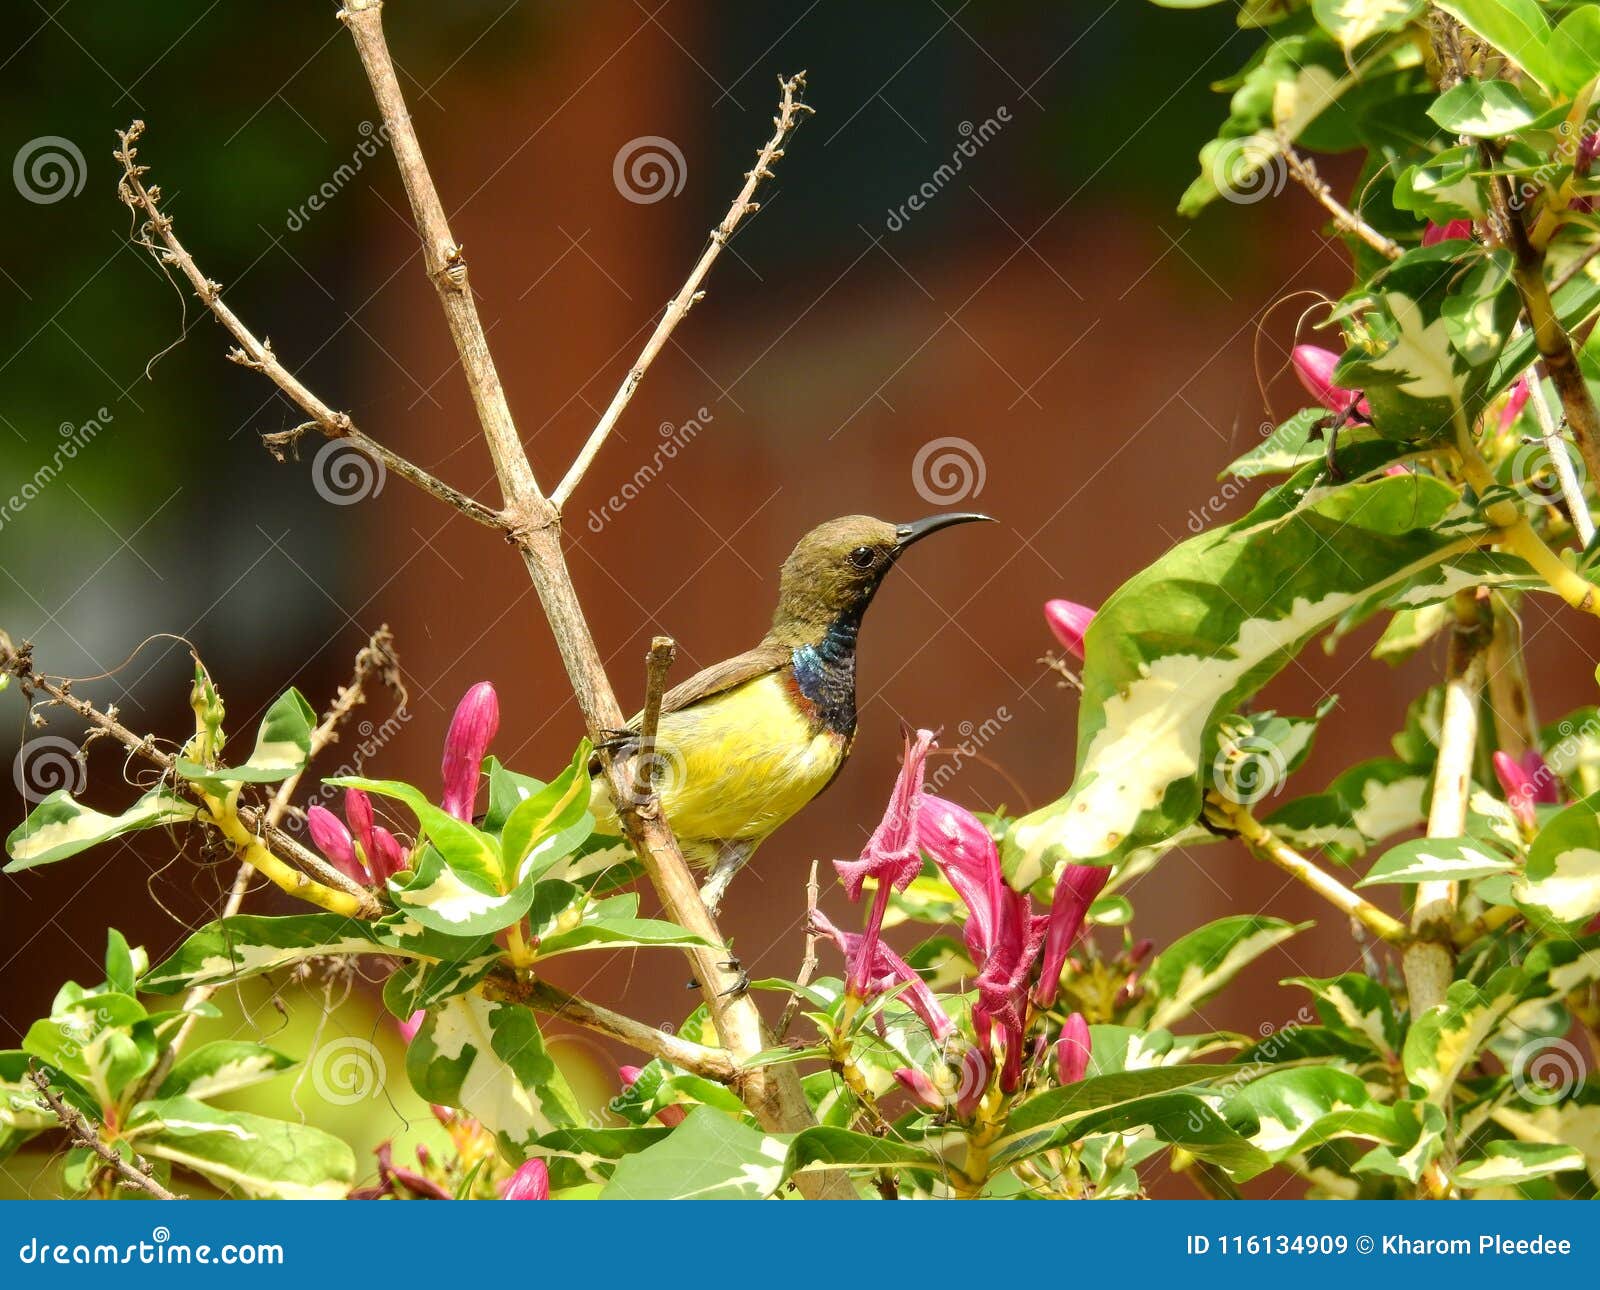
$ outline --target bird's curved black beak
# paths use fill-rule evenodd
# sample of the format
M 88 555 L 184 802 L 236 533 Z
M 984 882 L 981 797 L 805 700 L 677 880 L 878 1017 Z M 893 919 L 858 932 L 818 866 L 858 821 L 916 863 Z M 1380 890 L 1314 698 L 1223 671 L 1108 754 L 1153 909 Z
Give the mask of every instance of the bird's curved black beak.
M 994 522 L 993 518 L 983 514 L 954 512 L 938 514 L 897 526 L 896 531 L 897 544 L 901 550 L 935 532 L 954 525 L 977 521 Z

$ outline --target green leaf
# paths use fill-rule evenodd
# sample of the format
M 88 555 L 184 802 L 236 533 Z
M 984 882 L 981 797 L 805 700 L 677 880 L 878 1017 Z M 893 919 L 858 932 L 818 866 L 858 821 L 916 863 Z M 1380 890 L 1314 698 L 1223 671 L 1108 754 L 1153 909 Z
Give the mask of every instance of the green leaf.
M 385 982 L 383 992 L 384 1005 L 399 1019 L 406 1020 L 417 1011 L 432 1009 L 453 996 L 472 990 L 504 959 L 497 946 L 491 946 L 489 952 L 477 957 L 455 962 L 437 962 L 414 960 L 402 962 Z
M 1135 1013 L 1145 1025 L 1155 1028 L 1165 1027 L 1187 1015 L 1226 986 L 1248 963 L 1312 924 L 1294 924 L 1262 915 L 1239 915 L 1222 918 L 1180 938 L 1152 960 L 1143 980 L 1145 994 Z
M 134 997 L 112 991 L 84 996 L 48 1018 L 35 1021 L 24 1036 L 21 1048 L 44 1064 L 71 1076 L 92 1094 L 102 1112 L 116 1106 L 123 1091 L 152 1068 L 157 1056 L 156 1041 L 145 1010 Z
M 1272 1159 L 1233 1127 L 1207 1102 L 1190 1093 L 1178 1092 L 1145 1099 L 1138 1104 L 1138 1119 L 1156 1138 L 1224 1170 L 1236 1182 L 1246 1181 L 1272 1168 Z
M 1313 11 L 1320 26 L 1337 39 L 1343 48 L 1349 51 L 1378 33 L 1400 30 L 1417 17 L 1424 7 L 1424 0 L 1313 0 Z
M 586 814 L 590 790 L 588 766 L 593 747 L 585 739 L 580 744 L 570 765 L 553 781 L 517 804 L 506 819 L 501 835 L 505 885 L 510 886 L 522 880 L 521 866 L 539 846 L 562 834 L 566 840 L 562 847 L 544 846 L 535 857 L 537 872 L 541 872 L 576 848 L 587 836 L 592 827 L 576 832 Z
M 1046 1140 L 1077 1132 L 1096 1113 L 1135 1106 L 1143 1099 L 1214 1080 L 1225 1080 L 1237 1074 L 1241 1068 L 1225 1065 L 1159 1066 L 1090 1077 L 1072 1085 L 1055 1088 L 1027 1099 L 1012 1110 L 995 1150 L 996 1164 L 1030 1154 Z
M 1294 656 L 1312 636 L 1376 590 L 1398 583 L 1446 557 L 1450 538 L 1431 528 L 1458 497 L 1440 481 L 1410 476 L 1347 484 L 1304 499 L 1286 515 L 1275 498 L 1236 523 L 1185 542 L 1125 583 L 1101 608 L 1087 634 L 1076 775 L 1067 796 L 1018 820 L 1006 836 L 1002 856 L 1008 880 L 1016 889 L 1049 888 L 1059 864 L 1108 861 L 1171 836 L 1197 818 L 1216 757 L 1218 725 Z
M 600 1194 L 602 1199 L 660 1200 L 667 1199 L 760 1199 L 772 1195 L 783 1182 L 789 1154 L 785 1143 L 707 1106 L 692 1110 L 679 1127 L 658 1143 L 620 1160 L 610 1181 Z
M 1432 881 L 1465 881 L 1513 871 L 1516 863 L 1468 838 L 1422 838 L 1403 843 L 1386 851 L 1372 867 L 1366 877 L 1355 884 L 1358 888 L 1386 884 L 1411 884 Z
M 507 894 L 501 894 L 496 884 L 465 869 L 452 868 L 436 849 L 424 849 L 411 868 L 390 879 L 389 889 L 396 907 L 425 927 L 457 937 L 478 937 L 490 935 L 519 921 L 526 914 L 534 898 L 535 882 L 532 874 Z
M 294 1059 L 258 1043 L 232 1040 L 220 1040 L 205 1044 L 178 1062 L 161 1085 L 157 1095 L 162 1099 L 183 1095 L 201 1101 L 271 1079 L 278 1072 L 295 1064 Z
M 897 1137 L 884 1138 L 828 1126 L 817 1126 L 800 1131 L 791 1140 L 784 1166 L 784 1178 L 811 1168 L 832 1167 L 886 1169 L 920 1169 L 943 1173 L 941 1157 L 924 1147 Z
M 134 995 L 137 973 L 134 953 L 130 948 L 126 939 L 117 929 L 108 929 L 106 959 L 106 983 L 108 991 L 128 995 Z M 144 954 L 140 951 L 141 960 Z
M 1492 1187 L 1509 1187 L 1554 1173 L 1585 1169 L 1584 1153 L 1574 1147 L 1558 1144 L 1541 1144 L 1510 1141 L 1496 1141 L 1488 1144 L 1483 1156 L 1460 1164 L 1450 1174 L 1451 1181 L 1466 1191 Z
M 1578 89 L 1578 85 L 1566 85 L 1566 68 L 1563 61 L 1551 54 L 1551 32 L 1547 21 L 1536 0 L 1436 0 L 1437 7 L 1458 19 L 1462 24 L 1513 60 L 1546 89 Z
M 1600 794 L 1594 794 L 1566 808 L 1544 824 L 1529 850 L 1523 877 L 1514 884 L 1513 891 L 1517 903 L 1563 925 L 1590 920 L 1600 909 Z
M 634 947 L 706 945 L 705 941 L 673 923 L 636 917 L 639 900 L 637 893 L 627 893 L 597 902 L 585 901 L 576 924 L 570 925 L 570 918 L 557 918 L 553 932 L 539 932 L 540 923 L 536 918 L 534 926 L 540 937 L 537 952 L 540 959 L 581 950 Z M 545 883 L 540 886 L 570 887 L 566 884 Z
M 158 789 L 150 791 L 120 816 L 110 816 L 81 805 L 64 790 L 56 790 L 40 802 L 31 813 L 7 838 L 6 849 L 12 860 L 3 870 L 10 873 L 62 860 L 125 833 L 194 818 L 199 807 Z
M 1359 857 L 1378 842 L 1424 820 L 1423 803 L 1431 783 L 1430 777 L 1400 759 L 1380 758 L 1360 763 L 1340 775 L 1320 794 L 1291 801 L 1267 818 L 1267 825 L 1298 848 L 1323 850 L 1341 861 Z
M 1398 1053 L 1401 1041 L 1400 1029 L 1389 990 L 1380 982 L 1362 974 L 1349 973 L 1331 978 L 1293 977 L 1283 983 L 1301 985 L 1313 994 L 1319 1016 L 1327 1027 L 1358 1039 L 1386 1058 Z
M 1219 476 L 1219 480 L 1231 476 L 1241 480 L 1279 474 L 1290 474 L 1324 456 L 1324 446 L 1319 436 L 1331 415 L 1326 408 L 1314 407 L 1301 410 L 1274 429 L 1259 445 L 1232 461 Z M 1197 517 L 1191 514 L 1190 529 L 1197 532 Z M 1352 432 L 1361 435 L 1362 430 L 1358 427 Z
M 1439 97 L 1427 114 L 1443 128 L 1454 134 L 1480 138 L 1496 138 L 1530 125 L 1538 115 L 1513 85 L 1503 80 L 1480 80 L 1469 78 L 1459 82 Z
M 142 1154 L 164 1159 L 200 1174 L 218 1187 L 254 1198 L 297 1199 L 342 1199 L 352 1183 L 356 1166 L 350 1147 L 332 1135 L 311 1126 L 281 1121 L 245 1112 L 218 1110 L 186 1096 L 141 1103 L 131 1118 L 125 1135 Z
M 1403 609 L 1395 611 L 1382 635 L 1372 648 L 1371 656 L 1394 667 L 1405 661 L 1435 638 L 1453 620 L 1449 608 L 1440 602 L 1415 609 Z
M 1579 4 L 1572 7 L 1555 29 L 1547 43 L 1547 48 L 1559 88 L 1570 94 L 1575 93 L 1600 75 L 1600 11 L 1592 4 Z
M 241 915 L 215 921 L 192 933 L 166 961 L 146 973 L 139 983 L 141 991 L 166 995 L 198 985 L 216 985 L 239 981 L 314 957 L 375 953 L 430 957 L 452 961 L 474 958 L 492 945 L 492 938 L 457 938 L 426 929 L 406 915 L 392 915 L 373 923 L 328 912 L 277 917 Z
M 222 794 L 233 784 L 279 782 L 302 770 L 309 756 L 311 733 L 317 722 L 316 712 L 298 691 L 291 688 L 270 707 L 259 728 L 255 746 L 248 760 L 238 767 L 212 769 L 181 756 L 174 763 L 174 771 L 183 778 L 199 784 L 212 794 Z
M 1274 1070 L 1233 1093 L 1224 1105 L 1223 1116 L 1274 1162 L 1283 1161 L 1321 1143 L 1347 1137 L 1365 1138 L 1388 1144 L 1401 1140 L 1389 1108 L 1374 1103 L 1365 1083 L 1355 1075 L 1330 1067 Z
M 407 1051 L 407 1073 L 415 1090 L 428 1101 L 465 1110 L 494 1134 L 506 1159 L 520 1163 L 539 1137 L 553 1129 L 585 1124 L 584 1114 L 566 1080 L 547 1051 L 533 1012 L 520 1005 L 491 1001 L 475 994 L 455 996 L 428 1014 Z

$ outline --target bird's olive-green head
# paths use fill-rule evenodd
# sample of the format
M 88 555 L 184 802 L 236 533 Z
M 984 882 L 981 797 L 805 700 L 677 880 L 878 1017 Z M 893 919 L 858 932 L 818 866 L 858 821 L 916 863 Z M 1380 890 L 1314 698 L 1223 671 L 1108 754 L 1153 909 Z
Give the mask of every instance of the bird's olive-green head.
M 907 547 L 932 533 L 952 525 L 991 518 L 977 513 L 945 513 L 898 525 L 866 516 L 847 516 L 828 521 L 804 535 L 782 566 L 778 608 L 774 615 L 771 638 L 793 647 L 816 642 L 837 622 L 859 619 L 887 573 Z

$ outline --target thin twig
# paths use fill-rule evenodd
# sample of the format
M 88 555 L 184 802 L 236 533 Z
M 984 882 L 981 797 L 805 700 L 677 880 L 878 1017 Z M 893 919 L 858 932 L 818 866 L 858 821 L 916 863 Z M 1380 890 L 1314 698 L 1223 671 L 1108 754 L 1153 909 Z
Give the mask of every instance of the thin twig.
M 15 677 L 25 696 L 42 691 L 56 704 L 65 707 L 133 753 L 156 766 L 203 802 L 204 795 L 198 786 L 174 774 L 174 758 L 158 749 L 150 736 L 141 737 L 122 724 L 111 711 L 105 711 L 71 693 L 69 681 L 53 681 L 32 667 L 32 643 L 14 647 L 4 633 L 0 633 L 0 672 Z M 317 882 L 336 889 L 358 900 L 361 917 L 377 917 L 382 911 L 372 894 L 276 826 L 268 823 L 261 808 L 240 805 L 237 812 L 241 822 L 274 853 L 286 857 Z
M 151 251 L 162 265 L 176 265 L 202 301 L 236 341 L 238 348 L 228 351 L 230 360 L 266 376 L 312 420 L 293 429 L 263 436 L 264 443 L 280 462 L 303 434 L 314 429 L 330 439 L 345 439 L 388 471 L 426 491 L 474 521 L 503 532 L 508 528 L 504 517 L 433 476 L 361 431 L 348 415 L 327 405 L 283 366 L 274 353 L 270 340 L 259 340 L 221 299 L 221 284 L 206 277 L 174 233 L 172 219 L 159 209 L 160 186 L 147 186 L 142 178 L 149 168 L 136 163 L 136 143 L 146 126 L 136 119 L 126 131 L 118 131 L 122 146 L 114 155 L 124 169 L 118 190 L 122 201 L 145 218 L 132 240 Z M 152 234 L 166 247 L 158 248 Z
M 1574 526 L 1583 546 L 1587 547 L 1595 535 L 1595 526 L 1588 504 L 1554 415 L 1546 398 L 1537 361 L 1529 366 L 1523 377 L 1540 431 L 1540 435 Z M 1514 335 L 1524 334 L 1525 329 L 1519 321 Z
M 1337 226 L 1357 237 L 1372 249 L 1390 260 L 1398 259 L 1402 253 L 1401 247 L 1350 210 L 1337 199 L 1328 185 L 1321 177 L 1311 159 L 1298 151 L 1286 134 L 1280 134 L 1279 140 L 1283 155 L 1291 175 L 1329 212 Z
M 819 964 L 817 949 L 818 936 L 815 924 L 815 917 L 819 896 L 819 862 L 814 859 L 811 863 L 806 889 L 805 942 L 804 956 L 795 980 L 795 987 L 791 992 L 773 1034 L 774 1045 L 782 1043 L 799 1009 L 802 991 L 808 986 Z
M 1402 943 L 1408 936 L 1404 925 L 1362 897 L 1298 852 L 1267 826 L 1258 821 L 1246 806 L 1230 801 L 1219 793 L 1208 795 L 1208 804 L 1213 813 L 1236 832 L 1255 852 L 1304 885 L 1384 941 L 1391 943 Z
M 150 1163 L 135 1152 L 132 1163 L 104 1141 L 86 1117 L 51 1090 L 49 1075 L 43 1070 L 29 1067 L 28 1077 L 38 1090 L 45 1104 L 61 1123 L 76 1143 L 89 1150 L 126 1185 L 145 1192 L 159 1200 L 177 1200 L 188 1198 L 174 1193 L 155 1180 Z
M 582 999 L 542 980 L 521 978 L 507 967 L 493 970 L 485 982 L 485 997 L 528 1005 L 554 1017 L 610 1037 L 689 1072 L 725 1084 L 733 1084 L 741 1073 L 727 1052 L 689 1041 Z
M 755 165 L 745 176 L 745 182 L 720 224 L 712 230 L 703 254 L 666 310 L 586 441 L 582 449 L 550 498 L 559 511 L 576 489 L 628 405 L 649 368 L 693 305 L 703 297 L 702 284 L 721 252 L 741 222 L 760 207 L 753 197 L 762 180 L 772 178 L 772 165 L 784 155 L 784 145 L 804 117 L 813 111 L 803 101 L 806 73 L 802 71 L 787 79 L 779 77 L 780 99 L 778 114 L 773 118 L 774 132 L 760 151 Z
M 676 643 L 667 636 L 655 636 L 652 641 L 647 657 L 647 678 L 644 705 L 641 717 L 639 745 L 647 758 L 652 755 L 656 739 L 662 703 L 666 688 L 666 678 L 676 656 Z

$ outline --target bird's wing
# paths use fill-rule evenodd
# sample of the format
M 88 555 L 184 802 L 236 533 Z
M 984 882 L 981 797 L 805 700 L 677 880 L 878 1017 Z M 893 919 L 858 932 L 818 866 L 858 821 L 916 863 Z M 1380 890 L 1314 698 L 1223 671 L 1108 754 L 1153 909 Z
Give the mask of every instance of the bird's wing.
M 793 653 L 789 647 L 772 641 L 764 641 L 752 649 L 703 670 L 668 691 L 664 697 L 661 710 L 663 714 L 676 712 L 790 664 Z M 637 729 L 643 713 L 630 720 L 630 728 Z

